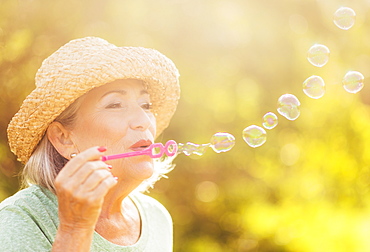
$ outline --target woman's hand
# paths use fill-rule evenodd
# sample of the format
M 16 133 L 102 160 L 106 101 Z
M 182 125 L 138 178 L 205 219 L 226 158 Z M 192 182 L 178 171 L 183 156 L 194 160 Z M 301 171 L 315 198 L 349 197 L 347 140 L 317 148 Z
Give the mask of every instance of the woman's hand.
M 105 196 L 111 188 L 115 186 L 117 182 L 110 170 L 108 165 L 101 160 L 105 147 L 93 147 L 82 152 L 70 160 L 60 172 L 56 178 L 55 183 L 56 193 L 58 198 L 60 226 L 59 229 L 70 230 L 89 230 L 93 232 L 96 223 L 100 214 Z
M 106 148 L 93 147 L 82 152 L 68 162 L 58 174 L 55 181 L 55 187 L 58 200 L 58 213 L 60 222 L 53 246 L 52 252 L 61 251 L 65 252 L 70 251 L 90 251 L 95 226 L 101 211 L 105 196 L 111 188 L 115 186 L 117 182 L 110 171 L 109 166 L 100 160 Z

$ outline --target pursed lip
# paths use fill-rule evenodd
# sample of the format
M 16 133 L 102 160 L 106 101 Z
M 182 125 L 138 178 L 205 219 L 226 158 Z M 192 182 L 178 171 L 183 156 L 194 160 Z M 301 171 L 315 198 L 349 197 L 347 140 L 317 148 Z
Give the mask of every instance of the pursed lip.
M 131 150 L 136 151 L 141 151 L 149 147 L 152 143 L 152 141 L 148 140 L 140 139 L 142 140 L 140 140 L 128 148 Z

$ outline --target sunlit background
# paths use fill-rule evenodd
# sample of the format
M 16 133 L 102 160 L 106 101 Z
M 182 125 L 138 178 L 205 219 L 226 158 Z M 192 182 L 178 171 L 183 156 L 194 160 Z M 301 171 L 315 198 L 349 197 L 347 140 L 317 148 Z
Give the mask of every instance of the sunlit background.
M 1 0 L 0 17 L 0 201 L 18 190 L 19 182 L 14 175 L 22 168 L 8 148 L 6 133 L 7 125 L 25 97 L 34 87 L 34 76 L 43 59 L 72 39 L 88 36 L 101 37 L 119 46 L 142 46 L 157 49 L 173 60 L 180 71 L 182 91 L 179 106 L 170 126 L 158 140 L 162 142 L 173 139 L 180 143 L 192 142 L 199 144 L 208 143 L 215 132 L 228 132 L 236 137 L 236 145 L 231 151 L 217 154 L 210 148 L 202 157 L 179 155 L 175 160 L 176 166 L 167 179 L 160 180 L 149 194 L 162 202 L 170 212 L 174 221 L 174 251 L 268 251 L 327 252 L 370 251 L 370 128 L 370 0 L 279 0 L 79 0 Z M 267 130 L 267 142 L 260 147 L 251 149 L 242 138 L 242 129 L 254 124 L 262 127 L 262 116 L 269 111 L 278 115 L 279 124 L 273 129 Z M 294 94 L 301 102 L 299 118 L 293 121 L 288 120 L 277 113 L 277 99 L 285 93 Z M 326 85 L 326 94 L 320 99 L 311 99 L 302 90 L 302 82 L 313 74 L 322 77 Z M 333 13 L 342 6 L 351 7 L 356 13 L 356 22 L 350 30 L 342 30 L 333 23 Z M 322 67 L 313 66 L 306 58 L 308 49 L 317 42 L 330 48 L 329 62 Z M 365 77 L 365 87 L 356 94 L 347 93 L 342 86 L 343 76 L 350 70 L 361 72 Z

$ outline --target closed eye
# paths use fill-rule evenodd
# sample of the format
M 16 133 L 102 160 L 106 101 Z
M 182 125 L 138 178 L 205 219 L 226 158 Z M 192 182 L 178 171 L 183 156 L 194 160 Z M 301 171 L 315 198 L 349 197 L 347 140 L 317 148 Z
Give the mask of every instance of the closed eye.
M 119 102 L 115 102 L 115 103 L 110 104 L 107 106 L 105 107 L 109 109 L 112 108 L 121 108 L 122 106 L 123 105 Z

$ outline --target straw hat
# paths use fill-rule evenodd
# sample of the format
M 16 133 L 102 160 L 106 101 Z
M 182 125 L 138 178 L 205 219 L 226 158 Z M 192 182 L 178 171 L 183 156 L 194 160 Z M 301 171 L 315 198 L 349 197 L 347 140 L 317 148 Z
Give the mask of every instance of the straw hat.
M 170 120 L 176 109 L 180 93 L 179 80 L 179 73 L 173 62 L 156 50 L 139 47 L 118 47 L 100 38 L 94 37 L 88 37 L 80 39 L 73 40 L 60 48 L 43 62 L 36 75 L 36 88 L 25 99 L 20 109 L 12 119 L 7 130 L 9 142 L 12 151 L 22 163 L 26 163 L 39 142 L 42 138 L 48 126 L 71 104 L 78 98 L 92 89 L 118 79 L 126 79 L 131 78 L 145 81 L 153 104 L 153 110 L 157 123 L 157 137 L 168 125 Z

